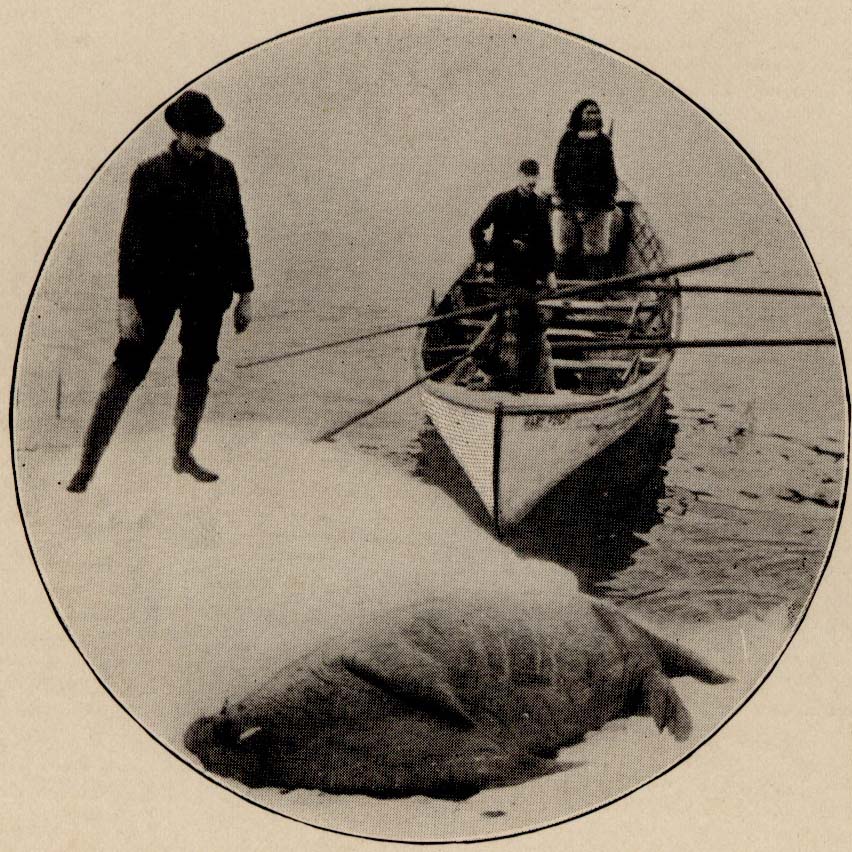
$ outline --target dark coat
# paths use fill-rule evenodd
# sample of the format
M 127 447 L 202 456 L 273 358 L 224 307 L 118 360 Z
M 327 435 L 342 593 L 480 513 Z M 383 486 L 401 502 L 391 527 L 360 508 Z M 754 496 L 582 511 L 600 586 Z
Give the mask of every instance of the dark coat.
M 554 257 L 549 215 L 549 202 L 536 194 L 525 195 L 516 188 L 499 194 L 491 200 L 471 228 L 471 237 L 477 262 L 494 261 L 497 274 L 503 271 L 523 285 L 545 278 L 553 268 Z M 490 226 L 494 226 L 490 242 L 486 240 L 485 233 Z
M 604 209 L 612 206 L 618 187 L 618 182 L 610 139 L 602 133 L 591 139 L 580 138 L 570 129 L 562 136 L 555 159 L 553 185 L 556 193 L 564 204 L 593 209 Z
M 123 298 L 167 300 L 177 303 L 187 295 L 196 295 L 228 303 L 234 294 L 253 290 L 253 283 L 247 233 L 236 172 L 230 161 L 210 151 L 195 161 L 182 153 L 174 142 L 167 151 L 139 165 L 132 176 L 127 208 L 120 236 L 119 259 L 119 296 Z

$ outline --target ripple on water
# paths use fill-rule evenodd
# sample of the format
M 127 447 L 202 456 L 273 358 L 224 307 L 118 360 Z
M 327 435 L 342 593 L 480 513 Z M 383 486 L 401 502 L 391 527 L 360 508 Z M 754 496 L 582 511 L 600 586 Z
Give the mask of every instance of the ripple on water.
M 749 425 L 750 408 L 728 402 L 712 407 L 673 409 L 665 398 L 637 427 L 554 489 L 516 529 L 507 532 L 505 542 L 519 554 L 554 560 L 576 574 L 582 589 L 608 598 L 646 617 L 695 621 L 737 619 L 747 615 L 759 619 L 782 606 L 792 620 L 809 599 L 832 539 L 845 471 L 844 457 L 831 441 L 814 442 L 776 433 L 761 433 Z M 464 474 L 433 429 L 422 431 L 416 474 L 440 486 L 466 510 L 474 523 L 487 528 L 491 522 Z

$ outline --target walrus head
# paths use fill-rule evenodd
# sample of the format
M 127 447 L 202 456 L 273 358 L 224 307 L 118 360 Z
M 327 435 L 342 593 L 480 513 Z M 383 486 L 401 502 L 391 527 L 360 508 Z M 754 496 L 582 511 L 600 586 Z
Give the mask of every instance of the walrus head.
M 205 769 L 221 776 L 235 779 L 250 787 L 261 787 L 268 783 L 255 738 L 262 734 L 263 727 L 232 716 L 223 707 L 223 713 L 217 716 L 201 717 L 191 724 L 185 733 L 184 742 L 187 749 L 198 757 Z

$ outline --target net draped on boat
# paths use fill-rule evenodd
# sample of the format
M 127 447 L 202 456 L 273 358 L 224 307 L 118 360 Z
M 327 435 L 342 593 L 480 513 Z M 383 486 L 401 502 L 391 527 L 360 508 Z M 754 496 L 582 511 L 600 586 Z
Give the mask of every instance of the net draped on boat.
M 493 513 L 493 466 L 495 413 L 491 411 L 460 410 L 452 404 L 425 392 L 423 397 L 426 413 L 459 463 L 463 467 L 489 513 Z

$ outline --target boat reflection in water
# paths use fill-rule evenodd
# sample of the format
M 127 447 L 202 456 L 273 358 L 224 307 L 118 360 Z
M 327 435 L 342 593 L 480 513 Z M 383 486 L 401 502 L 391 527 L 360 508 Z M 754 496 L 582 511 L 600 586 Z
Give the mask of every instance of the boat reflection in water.
M 647 532 L 662 518 L 658 503 L 665 493 L 665 466 L 671 456 L 678 424 L 668 415 L 668 398 L 663 393 L 644 416 L 621 438 L 572 473 L 545 495 L 521 522 L 503 531 L 503 541 L 521 556 L 552 560 L 576 573 L 582 591 L 595 591 L 595 584 L 610 579 L 629 563 L 631 555 L 644 543 L 633 533 Z M 493 521 L 463 470 L 428 419 L 419 436 L 415 475 L 442 488 L 482 527 L 493 529 Z

